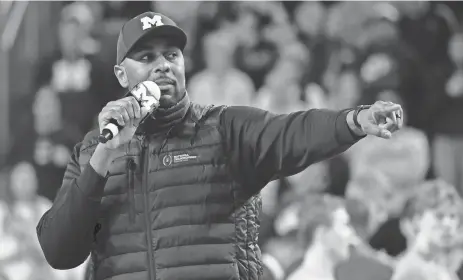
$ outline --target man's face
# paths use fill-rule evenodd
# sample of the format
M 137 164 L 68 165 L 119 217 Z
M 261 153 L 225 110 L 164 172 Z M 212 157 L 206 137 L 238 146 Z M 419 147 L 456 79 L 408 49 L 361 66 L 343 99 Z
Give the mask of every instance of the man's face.
M 331 228 L 327 229 L 325 236 L 324 241 L 328 248 L 333 258 L 339 261 L 347 259 L 350 255 L 350 246 L 354 244 L 355 240 L 355 234 L 353 229 L 350 223 L 350 219 L 347 211 L 343 208 L 339 208 L 333 212 L 332 217 L 332 223 Z
M 79 50 L 79 45 L 81 41 L 84 36 L 84 29 L 80 24 L 75 21 L 64 21 L 59 24 L 58 29 L 58 36 L 61 49 L 63 55 L 67 56 L 71 56 L 76 54 Z
M 449 248 L 455 246 L 458 241 L 459 243 L 459 231 L 461 227 L 461 215 L 456 207 L 442 207 L 439 209 L 428 210 L 414 221 L 417 232 L 417 238 L 435 248 Z
M 354 199 L 360 200 L 365 202 L 369 209 L 369 220 L 368 233 L 371 234 L 376 231 L 378 227 L 388 219 L 390 215 L 397 213 L 401 209 L 403 199 L 400 197 L 403 196 L 401 192 L 396 192 L 386 183 L 381 181 L 380 178 L 370 177 L 372 178 L 365 177 L 367 178 L 361 178 L 350 182 L 347 189 L 347 197 Z
M 163 38 L 149 38 L 138 43 L 121 64 L 125 69 L 125 73 L 128 84 L 128 88 L 132 88 L 137 84 L 143 81 L 154 81 L 159 87 L 161 91 L 160 107 L 168 107 L 178 102 L 183 96 L 185 92 L 185 78 L 184 59 L 181 50 Z M 116 73 L 116 75 L 121 82 L 120 76 Z

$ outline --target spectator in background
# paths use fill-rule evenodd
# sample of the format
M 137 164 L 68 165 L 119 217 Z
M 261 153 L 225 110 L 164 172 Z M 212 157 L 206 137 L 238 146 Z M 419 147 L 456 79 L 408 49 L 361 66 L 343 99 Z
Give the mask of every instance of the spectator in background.
M 328 11 L 324 4 L 320 1 L 301 1 L 294 11 L 294 21 L 298 36 L 302 43 L 307 47 L 311 54 L 311 66 L 305 69 L 305 83 L 311 82 L 321 84 L 322 80 L 322 76 L 326 69 L 328 63 L 329 55 L 331 48 L 331 42 L 326 37 L 324 33 Z
M 368 237 L 371 229 L 370 226 L 370 210 L 367 204 L 368 200 L 352 199 L 346 199 L 346 209 L 351 219 L 351 223 L 355 231 L 360 238 L 359 244 L 351 249 L 350 257 L 346 260 L 339 263 L 335 269 L 336 280 L 390 280 L 393 271 L 391 259 L 384 254 L 376 251 L 369 246 L 368 241 Z
M 436 175 L 456 187 L 460 195 L 463 196 L 463 128 L 460 121 L 463 120 L 463 33 L 457 33 L 451 38 L 448 49 L 448 53 L 451 60 L 450 64 L 450 68 L 443 82 L 442 88 L 436 93 L 432 103 L 433 107 L 429 112 L 432 130 L 435 134 L 433 143 L 434 171 Z
M 300 222 L 299 235 L 302 248 L 306 248 L 303 261 L 300 267 L 287 278 L 290 280 L 303 280 L 307 279 L 320 280 L 335 280 L 334 269 L 338 263 L 348 258 L 350 254 L 350 246 L 354 244 L 358 241 L 350 223 L 350 219 L 342 200 L 338 198 L 325 195 L 307 198 L 300 207 Z
M 265 39 L 262 32 L 267 23 L 258 13 L 250 9 L 251 8 L 242 7 L 235 26 L 237 35 L 238 42 L 239 42 L 236 53 L 236 58 L 237 67 L 249 75 L 253 81 L 255 88 L 259 88 L 264 84 L 265 78 L 274 66 L 278 58 L 278 53 L 275 45 L 271 42 Z
M 439 112 L 443 109 L 436 106 L 441 98 L 445 95 L 445 82 L 448 77 L 449 62 L 447 53 L 448 43 L 452 33 L 450 24 L 441 11 L 444 4 L 436 1 L 397 1 L 392 4 L 397 7 L 401 16 L 398 23 L 400 39 L 410 50 L 410 59 L 405 63 L 410 69 L 406 72 L 401 71 L 406 79 L 404 82 L 407 87 L 406 92 L 403 92 L 408 104 L 409 121 L 410 125 L 422 129 L 427 133 L 434 134 L 432 125 L 435 112 Z
M 461 246 L 457 246 L 461 241 L 461 230 L 463 205 L 462 200 L 453 187 L 440 180 L 429 181 L 421 185 L 415 195 L 411 196 L 406 206 L 401 224 L 404 233 L 407 237 L 408 243 L 407 251 L 397 265 L 392 280 L 407 280 L 411 279 L 430 280 L 452 280 L 457 279 L 456 272 L 460 266 L 462 261 L 461 256 L 457 259 L 452 259 L 449 253 L 455 250 L 462 250 Z
M 19 138 L 13 144 L 10 154 L 11 163 L 26 160 L 31 161 L 37 171 L 38 181 L 38 194 L 52 201 L 54 200 L 58 187 L 61 183 L 64 172 L 73 147 L 82 136 L 79 131 L 72 123 L 68 123 L 62 116 L 62 106 L 58 94 L 50 87 L 44 85 L 37 93 L 32 107 L 33 117 L 32 127 L 26 126 L 20 130 Z
M 398 22 L 402 40 L 412 47 L 424 64 L 442 61 L 445 57 L 447 47 L 447 43 L 450 36 L 450 30 L 446 20 L 439 11 L 442 4 L 438 2 L 428 1 L 397 1 L 392 4 L 399 10 L 401 17 Z
M 369 102 L 374 102 L 382 92 L 393 91 L 395 95 L 398 91 L 400 85 L 399 74 L 399 62 L 397 57 L 390 53 L 381 50 L 377 51 L 373 49 L 366 56 L 361 63 L 359 72 L 362 86 L 361 91 L 362 95 L 360 99 L 358 100 L 360 104 L 366 104 Z M 400 99 L 401 104 L 405 105 L 402 99 Z M 397 98 L 401 98 L 398 95 Z
M 62 117 L 62 107 L 59 97 L 55 91 L 45 87 L 38 92 L 33 107 L 35 129 L 36 133 L 35 142 L 33 145 L 33 159 L 38 173 L 39 185 L 39 194 L 53 201 L 58 190 L 56 186 L 60 184 L 63 175 L 74 144 L 82 135 L 78 133 L 79 129 L 73 129 L 72 124 L 68 124 Z
M 348 185 L 347 190 L 346 197 L 350 199 L 364 201 L 369 210 L 369 222 L 365 232 L 364 237 L 373 249 L 383 251 L 393 257 L 397 256 L 406 249 L 406 240 L 400 229 L 400 215 L 404 203 L 406 190 L 395 189 L 388 177 L 379 170 L 365 167 L 362 171 L 354 174 Z
M 244 73 L 236 68 L 233 64 L 234 53 L 236 49 L 235 40 L 232 34 L 226 31 L 219 31 L 210 34 L 205 37 L 204 42 L 206 65 L 206 69 L 196 74 L 190 79 L 189 92 L 193 101 L 200 104 L 214 104 L 237 105 L 250 105 L 255 91 L 252 80 Z
M 40 246 L 35 235 L 35 224 L 39 221 L 41 216 L 51 207 L 51 202 L 43 197 L 37 195 L 38 184 L 36 171 L 31 163 L 22 162 L 14 166 L 11 170 L 8 187 L 9 197 L 7 201 L 9 209 L 8 214 L 4 222 L 7 233 L 5 241 L 8 242 L 6 248 L 10 247 L 11 253 L 8 259 L 3 260 L 4 265 L 3 269 L 9 279 L 22 279 L 26 280 L 39 279 L 48 279 L 51 275 L 51 270 L 47 264 L 41 252 Z
M 52 269 L 48 264 L 45 259 L 36 236 L 35 225 L 39 222 L 40 218 L 52 205 L 50 201 L 44 197 L 37 194 L 38 186 L 37 173 L 32 164 L 27 162 L 20 162 L 11 169 L 8 188 L 7 208 L 0 207 L 0 222 L 3 228 L 1 236 L 2 249 L 0 255 L 0 271 L 4 272 L 9 280 L 83 280 L 84 270 L 85 264 L 68 271 L 60 271 Z
M 333 86 L 329 93 L 330 95 L 330 108 L 335 109 L 339 109 L 345 107 L 355 107 L 360 97 L 361 93 L 360 81 L 358 75 L 355 70 L 347 68 L 343 70 L 338 74 L 337 78 L 334 82 Z
M 289 60 L 284 59 L 280 59 L 270 73 L 266 77 L 264 85 L 258 92 L 254 105 L 259 108 L 279 114 L 286 114 L 307 109 L 301 100 L 302 91 L 300 85 L 300 69 L 297 64 Z
M 413 186 L 423 181 L 426 177 L 430 164 L 430 157 L 429 144 L 426 135 L 422 132 L 406 125 L 407 121 L 407 115 L 405 111 L 404 122 L 404 127 L 402 131 L 391 138 L 391 142 L 386 143 L 367 137 L 364 142 L 354 148 L 348 155 L 350 162 L 352 173 L 352 177 L 363 177 L 359 174 L 365 174 L 365 170 L 370 170 L 374 172 L 380 172 L 386 179 L 390 188 L 384 188 L 387 192 L 382 196 L 387 199 L 384 205 L 388 206 L 388 214 L 370 238 L 370 245 L 377 250 L 385 249 L 388 254 L 392 256 L 398 256 L 406 247 L 405 239 L 401 233 L 399 225 L 401 209 L 405 201 L 403 200 L 414 190 Z M 402 103 L 400 98 L 394 91 L 385 91 L 377 95 L 378 99 L 394 102 Z M 364 199 L 371 199 L 367 195 Z M 377 189 L 380 193 L 385 191 Z M 394 166 L 394 168 L 388 168 L 388 166 Z
M 196 29 L 194 33 L 189 35 L 189 41 L 188 46 L 190 43 L 190 37 L 195 37 L 191 39 L 192 44 L 191 49 L 191 58 L 192 66 L 185 66 L 188 71 L 186 74 L 188 80 L 197 73 L 205 69 L 205 55 L 206 55 L 203 42 L 205 37 L 210 33 L 219 30 L 225 26 L 224 22 L 231 22 L 235 20 L 238 14 L 236 7 L 239 2 L 225 1 L 202 1 L 198 3 L 196 19 L 198 21 L 195 23 Z M 244 30 L 240 30 L 241 33 Z
M 58 24 L 58 35 L 59 51 L 50 57 L 45 57 L 38 65 L 36 85 L 37 90 L 46 85 L 59 94 L 62 106 L 62 117 L 68 123 L 74 124 L 81 132 L 90 130 L 93 126 L 94 119 L 101 106 L 106 103 L 109 98 L 110 93 L 105 92 L 106 76 L 102 64 L 94 56 L 87 53 L 91 27 L 93 23 L 93 16 L 92 12 L 86 4 L 77 2 L 68 5 L 63 8 L 60 21 Z M 87 108 L 83 111 L 81 108 Z
M 279 114 L 286 114 L 297 111 L 309 109 L 302 101 L 304 94 L 302 89 L 304 70 L 310 63 L 310 54 L 303 44 L 296 42 L 292 42 L 280 48 L 280 56 L 275 66 L 268 74 L 265 79 L 264 85 L 258 91 L 256 99 L 253 106 Z
M 394 195 L 394 189 L 391 182 L 385 174 L 378 170 L 369 168 L 365 168 L 360 172 L 355 173 L 348 184 L 345 198 L 364 202 L 368 210 L 368 223 L 362 236 L 368 240 L 378 229 L 382 224 L 388 220 L 391 216 L 395 216 L 401 213 L 403 204 L 401 201 L 403 194 Z M 393 236 L 391 236 L 390 242 L 394 243 Z M 405 248 L 405 239 L 402 246 Z

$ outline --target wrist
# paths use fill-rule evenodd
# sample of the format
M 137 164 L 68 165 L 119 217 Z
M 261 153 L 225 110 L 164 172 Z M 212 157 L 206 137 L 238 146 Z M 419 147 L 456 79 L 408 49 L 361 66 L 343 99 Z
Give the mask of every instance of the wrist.
M 114 159 L 114 154 L 113 150 L 109 148 L 104 144 L 99 143 L 97 146 L 94 153 L 91 158 L 89 163 L 98 174 L 103 177 L 106 177 L 109 171 L 109 168 L 111 164 Z
M 358 127 L 356 124 L 356 118 L 357 120 L 360 116 L 360 114 L 365 114 L 365 110 L 360 110 L 357 115 L 356 117 L 355 114 L 355 110 L 351 110 L 347 115 L 346 119 L 348 126 L 352 133 L 353 133 L 358 136 L 365 136 L 366 134 L 361 127 L 362 126 Z

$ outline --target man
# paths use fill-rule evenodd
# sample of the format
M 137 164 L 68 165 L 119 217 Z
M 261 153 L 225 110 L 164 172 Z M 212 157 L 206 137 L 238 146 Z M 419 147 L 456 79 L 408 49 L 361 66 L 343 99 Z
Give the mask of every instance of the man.
M 367 133 L 387 138 L 401 126 L 402 109 L 399 105 L 379 102 L 367 109 L 338 112 L 315 110 L 284 115 L 275 115 L 255 108 L 245 107 L 204 106 L 190 103 L 185 87 L 184 61 L 182 51 L 186 43 L 186 35 L 173 21 L 161 14 L 146 12 L 130 20 L 123 26 L 118 40 L 117 61 L 114 72 L 122 87 L 130 89 L 141 81 L 150 80 L 158 84 L 161 90 L 160 107 L 140 128 L 140 120 L 147 114 L 131 96 L 110 102 L 99 114 L 100 131 L 113 118 L 126 127 L 114 138 L 103 145 L 97 142 L 99 131 L 92 131 L 76 146 L 65 174 L 62 186 L 52 207 L 43 217 L 37 227 L 38 237 L 47 260 L 56 269 L 67 269 L 77 266 L 91 253 L 94 279 L 257 279 L 261 273 L 260 251 L 257 245 L 260 201 L 259 191 L 271 180 L 279 176 L 293 175 L 313 163 L 341 153 Z
M 358 239 L 355 234 L 350 222 L 350 218 L 346 210 L 344 202 L 339 198 L 326 195 L 318 197 L 310 197 L 304 201 L 300 208 L 300 223 L 299 234 L 302 247 L 307 248 L 301 266 L 288 277 L 289 280 L 302 280 L 306 279 L 319 280 L 335 280 L 335 267 L 350 256 L 350 246 L 355 244 Z
M 376 251 L 368 245 L 367 238 L 371 229 L 370 227 L 371 219 L 370 212 L 367 203 L 368 199 L 364 200 L 348 198 L 345 203 L 347 212 L 350 218 L 351 224 L 357 234 L 360 238 L 360 243 L 351 250 L 350 255 L 348 259 L 340 262 L 335 269 L 335 280 L 369 280 L 373 279 L 378 280 L 390 280 L 393 272 L 392 266 L 393 262 L 391 258 L 385 253 Z
M 462 201 L 454 186 L 449 185 L 439 180 L 424 183 L 417 191 L 415 195 L 410 198 L 404 210 L 404 216 L 401 223 L 402 230 L 407 238 L 408 248 L 404 255 L 397 265 L 392 280 L 416 279 L 429 280 L 433 279 L 446 280 L 454 280 L 458 279 L 456 273 L 462 262 L 461 247 L 461 229 Z
M 400 230 L 399 221 L 399 216 L 402 211 L 405 200 L 410 189 L 405 187 L 400 188 L 393 185 L 389 176 L 385 175 L 382 170 L 371 166 L 364 165 L 362 169 L 353 174 L 353 178 L 348 184 L 346 196 L 351 199 L 361 200 L 367 205 L 369 212 L 369 223 L 365 237 L 370 245 L 373 249 L 383 251 L 393 257 L 399 255 L 406 247 L 406 241 Z M 379 161 L 384 160 L 384 157 L 380 158 L 377 157 Z M 361 145 L 366 143 L 362 141 Z M 395 134 L 394 139 L 396 138 L 397 134 Z

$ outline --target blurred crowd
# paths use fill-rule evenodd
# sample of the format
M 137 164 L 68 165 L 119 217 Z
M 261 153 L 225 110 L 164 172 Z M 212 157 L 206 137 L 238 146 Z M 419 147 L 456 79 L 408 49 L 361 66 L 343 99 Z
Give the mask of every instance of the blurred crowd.
M 405 127 L 390 140 L 368 137 L 342 155 L 314 165 L 297 175 L 272 181 L 262 192 L 263 203 L 259 241 L 265 266 L 263 279 L 366 280 L 448 280 L 463 279 L 463 125 L 463 4 L 456 2 L 266 2 L 174 2 L 168 1 L 140 2 L 124 1 L 104 2 L 91 1 L 59 3 L 62 7 L 56 30 L 57 50 L 38 61 L 35 68 L 34 90 L 20 102 L 31 113 L 16 117 L 8 165 L 1 171 L 0 198 L 0 280 L 86 280 L 86 264 L 70 271 L 55 271 L 47 265 L 36 238 L 35 227 L 40 217 L 50 206 L 61 183 L 66 165 L 74 146 L 95 125 L 98 112 L 110 100 L 120 98 L 124 93 L 113 73 L 118 32 L 125 20 L 147 10 L 157 11 L 171 17 L 188 35 L 188 43 L 184 52 L 188 91 L 193 101 L 206 104 L 249 105 L 282 114 L 314 108 L 342 109 L 381 100 L 402 104 L 405 112 Z

